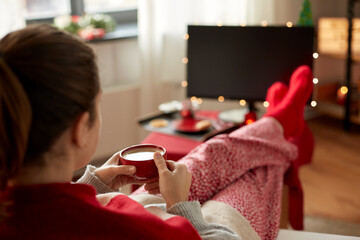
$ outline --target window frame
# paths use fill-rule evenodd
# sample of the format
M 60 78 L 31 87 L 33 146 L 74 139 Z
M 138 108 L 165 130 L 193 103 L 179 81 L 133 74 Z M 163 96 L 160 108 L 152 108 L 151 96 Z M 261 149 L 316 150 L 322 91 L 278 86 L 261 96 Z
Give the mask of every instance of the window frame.
M 113 17 L 115 20 L 117 24 L 117 30 L 114 31 L 116 31 L 124 26 L 128 28 L 130 26 L 137 28 L 137 8 L 131 8 L 122 10 L 114 11 L 110 11 L 98 12 L 100 13 L 107 14 Z M 70 2 L 70 14 L 72 15 L 76 15 L 80 16 L 84 14 L 85 12 L 85 7 L 84 0 L 69 0 Z M 53 16 L 51 17 L 44 17 L 26 18 L 26 24 L 43 23 L 53 23 L 55 17 L 57 17 L 58 16 Z

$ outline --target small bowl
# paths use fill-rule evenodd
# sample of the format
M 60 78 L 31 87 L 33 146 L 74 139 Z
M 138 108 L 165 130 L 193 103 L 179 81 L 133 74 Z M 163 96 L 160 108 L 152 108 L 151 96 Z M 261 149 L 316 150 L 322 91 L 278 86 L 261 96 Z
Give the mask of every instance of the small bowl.
M 120 151 L 120 160 L 123 165 L 132 165 L 136 167 L 136 172 L 134 175 L 134 177 L 141 180 L 148 179 L 153 177 L 158 176 L 158 170 L 156 166 L 154 161 L 153 156 L 155 152 L 160 152 L 166 161 L 167 155 L 166 149 L 161 146 L 152 144 L 140 144 L 138 145 L 134 145 L 126 148 Z

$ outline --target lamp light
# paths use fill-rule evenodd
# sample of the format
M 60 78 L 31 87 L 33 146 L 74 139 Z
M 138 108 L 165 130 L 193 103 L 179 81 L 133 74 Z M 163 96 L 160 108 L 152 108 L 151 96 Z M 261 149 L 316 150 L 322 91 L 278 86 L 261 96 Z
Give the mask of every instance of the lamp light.
M 347 94 L 348 90 L 349 89 L 345 86 L 343 86 L 340 88 L 340 92 L 343 94 Z
M 240 106 L 241 105 L 242 106 L 246 106 L 246 100 L 242 99 L 239 101 Z
M 345 86 L 341 86 L 337 91 L 337 103 L 341 105 L 344 105 L 346 100 L 346 96 L 348 92 L 348 88 Z
M 264 107 L 267 108 L 269 107 L 270 103 L 268 101 L 264 101 L 263 104 Z
M 181 86 L 184 87 L 184 88 L 188 86 L 187 80 L 186 82 L 185 80 L 181 82 Z

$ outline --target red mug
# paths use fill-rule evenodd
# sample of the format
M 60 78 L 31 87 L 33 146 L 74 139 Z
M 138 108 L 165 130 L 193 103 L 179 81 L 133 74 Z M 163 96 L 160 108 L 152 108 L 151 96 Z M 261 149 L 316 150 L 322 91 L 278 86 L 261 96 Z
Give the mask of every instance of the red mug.
M 123 165 L 132 165 L 136 167 L 136 172 L 134 175 L 135 178 L 140 179 L 148 179 L 153 177 L 158 176 L 158 170 L 155 164 L 153 156 L 155 152 L 160 152 L 164 159 L 167 160 L 167 153 L 165 148 L 161 146 L 152 144 L 140 144 L 138 145 L 134 145 L 126 148 L 120 151 L 120 160 Z

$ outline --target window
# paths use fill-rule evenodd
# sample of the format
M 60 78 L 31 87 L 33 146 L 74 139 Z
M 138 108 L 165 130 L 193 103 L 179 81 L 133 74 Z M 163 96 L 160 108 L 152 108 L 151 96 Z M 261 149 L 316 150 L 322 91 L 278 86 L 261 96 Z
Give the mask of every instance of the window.
M 85 12 L 89 13 L 104 12 L 110 12 L 116 10 L 124 10 L 137 8 L 137 0 L 84 0 Z
M 53 22 L 54 17 L 68 14 L 75 15 L 83 15 L 84 13 L 88 13 L 92 14 L 97 13 L 105 13 L 110 15 L 114 17 L 117 23 L 117 24 L 132 23 L 132 24 L 137 22 L 137 4 L 138 0 L 24 0 L 25 4 L 25 16 L 27 23 L 40 22 Z
M 71 10 L 70 7 L 70 1 L 68 0 L 25 0 L 25 15 L 26 19 L 36 19 L 53 18 L 53 17 L 61 15 L 70 14 Z

